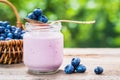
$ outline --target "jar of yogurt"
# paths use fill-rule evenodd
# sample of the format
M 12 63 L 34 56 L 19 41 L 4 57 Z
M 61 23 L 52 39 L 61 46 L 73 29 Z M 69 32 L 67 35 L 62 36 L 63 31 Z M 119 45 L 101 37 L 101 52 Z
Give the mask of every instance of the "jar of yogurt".
M 54 73 L 58 70 L 62 63 L 63 59 L 63 34 L 60 32 L 61 28 L 62 27 L 60 22 L 56 22 L 56 23 L 47 25 L 33 24 L 27 22 L 25 25 L 26 27 L 26 31 L 28 31 L 24 34 L 23 41 L 24 46 L 23 44 L 24 53 L 23 58 L 25 66 L 28 68 L 28 72 L 35 74 L 49 74 Z

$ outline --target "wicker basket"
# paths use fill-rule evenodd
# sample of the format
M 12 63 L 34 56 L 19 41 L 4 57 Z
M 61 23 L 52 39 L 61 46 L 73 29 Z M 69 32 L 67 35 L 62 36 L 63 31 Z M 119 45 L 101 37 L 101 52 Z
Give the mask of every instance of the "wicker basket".
M 8 41 L 0 41 L 0 64 L 14 64 L 22 62 L 23 56 L 23 40 L 10 40 Z M 13 11 L 15 14 L 17 21 L 17 22 L 16 26 L 20 28 L 24 29 L 24 25 L 21 23 L 19 15 L 16 8 L 15 7 L 15 6 L 8 1 L 6 0 L 0 0 L 0 2 L 4 3 L 11 7 L 13 10 Z

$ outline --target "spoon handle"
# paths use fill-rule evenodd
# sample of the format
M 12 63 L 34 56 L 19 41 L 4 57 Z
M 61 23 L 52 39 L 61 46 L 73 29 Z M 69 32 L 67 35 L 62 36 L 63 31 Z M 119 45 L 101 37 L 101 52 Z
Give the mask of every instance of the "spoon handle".
M 95 19 L 94 21 L 79 21 L 67 20 L 58 20 L 53 22 L 68 22 L 80 24 L 91 24 L 95 23 Z

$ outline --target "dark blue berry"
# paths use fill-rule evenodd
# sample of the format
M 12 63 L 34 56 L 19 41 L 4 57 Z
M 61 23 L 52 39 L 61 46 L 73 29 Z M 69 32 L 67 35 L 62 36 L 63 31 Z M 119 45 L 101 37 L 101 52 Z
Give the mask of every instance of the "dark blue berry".
M 33 13 L 29 13 L 27 16 L 27 18 L 35 20 L 37 20 L 37 18 Z
M 6 34 L 2 33 L 1 35 L 0 33 L 0 37 L 1 36 L 5 38 L 7 37 Z
M 5 34 L 11 33 L 10 32 L 10 30 L 8 29 L 6 29 L 4 30 Z
M 6 27 L 0 26 L 0 33 L 4 32 L 5 28 Z
M 24 34 L 26 32 L 23 30 L 22 29 L 21 34 Z
M 47 23 L 48 22 L 48 18 L 45 16 L 43 15 L 38 17 L 38 21 L 40 21 L 44 23 Z
M 4 40 L 11 40 L 13 38 L 9 38 L 9 37 Z
M 4 28 L 5 27 L 10 24 L 8 21 L 4 21 L 3 24 Z
M 23 39 L 24 34 L 21 34 L 20 37 L 20 39 Z
M 80 58 L 73 58 L 71 62 L 72 65 L 76 68 L 80 63 Z
M 13 34 L 16 30 L 16 27 L 14 26 L 11 27 L 11 31 Z
M 13 38 L 13 34 L 12 33 L 8 33 L 7 36 L 9 38 Z
M 15 31 L 14 34 L 15 37 L 19 36 L 18 35 L 18 31 Z
M 66 74 L 70 74 L 74 72 L 74 67 L 70 64 L 68 64 L 64 69 L 64 71 Z
M 7 25 L 6 28 L 7 29 L 11 30 L 11 25 Z
M 23 30 L 20 28 L 16 28 L 17 31 L 20 32 Z
M 38 17 L 38 16 L 42 16 L 42 10 L 38 8 L 36 10 L 35 8 L 33 12 L 34 14 L 34 15 Z
M 76 72 L 80 73 L 84 73 L 86 71 L 86 67 L 83 65 L 78 65 L 76 68 Z
M 99 66 L 97 66 L 94 70 L 95 73 L 98 74 L 102 74 L 103 72 L 103 68 Z
M 3 21 L 5 22 L 1 21 L 0 22 L 0 40 L 5 40 L 18 39 L 23 39 L 23 34 L 26 32 L 20 28 L 14 27 L 16 26 L 11 26 L 8 21 Z
M 4 40 L 6 39 L 2 36 L 1 35 L 0 40 Z
M 14 33 L 14 39 L 19 39 L 21 34 L 21 31 L 20 33 L 17 29 Z

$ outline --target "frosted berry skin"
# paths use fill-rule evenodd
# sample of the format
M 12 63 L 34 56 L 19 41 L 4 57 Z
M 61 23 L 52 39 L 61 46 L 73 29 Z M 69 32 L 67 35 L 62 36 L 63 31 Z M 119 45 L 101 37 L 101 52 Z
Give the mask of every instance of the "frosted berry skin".
M 38 16 L 42 16 L 42 10 L 39 8 L 35 9 L 34 8 L 33 14 L 38 17 Z
M 1 40 L 5 40 L 5 38 L 1 36 L 0 39 Z
M 24 34 L 21 34 L 20 37 L 20 39 L 23 39 Z
M 12 33 L 8 33 L 7 36 L 7 37 L 12 39 L 13 38 L 13 34 Z
M 44 15 L 39 17 L 38 16 L 38 20 L 44 23 L 47 23 L 48 22 L 48 18 Z
M 4 21 L 3 24 L 4 28 L 5 27 L 10 24 L 8 21 Z
M 16 27 L 15 26 L 11 26 L 11 32 L 14 33 L 16 31 Z
M 26 32 L 20 28 L 14 27 L 16 26 L 11 26 L 9 22 L 7 21 L 0 21 L 0 40 L 5 40 L 18 39 L 23 39 L 23 34 Z
M 71 63 L 74 67 L 75 69 L 80 63 L 80 58 L 73 58 L 71 61 Z
M 22 29 L 20 28 L 16 28 L 16 31 L 21 32 L 22 32 Z
M 84 73 L 86 70 L 86 66 L 82 65 L 78 65 L 76 68 L 76 72 L 79 73 Z
M 65 66 L 64 71 L 66 74 L 70 74 L 74 72 L 74 66 L 70 64 L 69 64 Z
M 31 19 L 36 20 L 37 18 L 33 13 L 29 13 L 27 16 L 27 18 Z
M 12 38 L 9 38 L 9 37 L 4 40 L 12 40 Z
M 0 36 L 6 38 L 8 36 L 6 34 L 2 33 L 1 32 Z
M 6 29 L 4 30 L 5 34 L 11 33 L 10 32 L 10 30 L 8 29 Z
M 11 30 L 11 25 L 7 25 L 6 28 L 7 29 Z
M 94 70 L 95 74 L 102 74 L 103 72 L 103 68 L 99 66 L 97 66 Z
M 6 27 L 0 26 L 0 33 L 4 32 L 5 28 Z
M 49 22 L 48 21 L 48 18 L 44 15 L 43 14 L 42 10 L 39 8 L 37 8 L 32 11 L 34 12 L 29 13 L 27 16 L 27 18 L 39 21 L 45 23 Z

